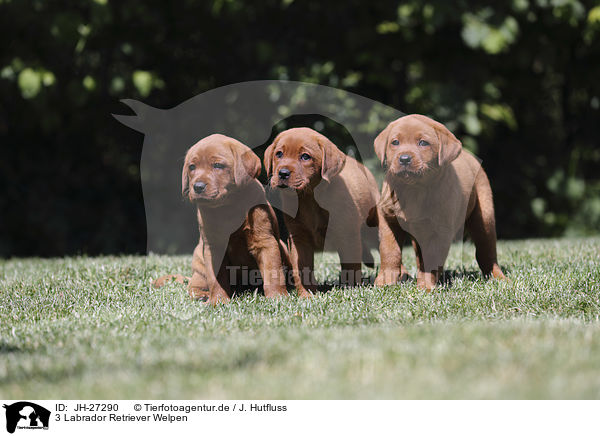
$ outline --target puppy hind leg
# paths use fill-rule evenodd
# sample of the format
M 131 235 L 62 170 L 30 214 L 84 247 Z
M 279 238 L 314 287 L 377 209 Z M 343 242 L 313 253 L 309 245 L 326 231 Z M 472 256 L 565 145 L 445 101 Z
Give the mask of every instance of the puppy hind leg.
M 363 226 L 360 233 L 361 238 L 362 250 L 362 261 L 367 267 L 371 268 L 375 268 L 375 261 L 370 249 L 377 249 L 379 242 L 378 233 L 378 229 L 369 227 Z
M 349 286 L 356 286 L 362 283 L 361 261 L 364 253 L 360 237 L 352 237 L 347 234 L 345 238 L 340 238 L 338 253 L 340 258 L 341 270 L 340 283 Z
M 361 263 L 351 262 L 340 262 L 341 266 L 341 270 L 340 283 L 344 285 L 351 286 L 357 286 L 361 285 L 362 281 Z
M 491 202 L 491 190 L 486 206 L 482 207 L 480 197 L 473 211 L 466 222 L 466 227 L 474 243 L 476 250 L 476 259 L 481 270 L 484 276 L 504 279 L 505 277 L 500 268 L 497 262 L 496 239 L 496 233 L 493 206 Z
M 377 208 L 374 206 L 369 212 L 365 223 L 361 227 L 362 258 L 362 261 L 368 268 L 375 268 L 375 261 L 371 252 L 371 249 L 378 249 L 379 241 L 378 229 L 379 221 Z

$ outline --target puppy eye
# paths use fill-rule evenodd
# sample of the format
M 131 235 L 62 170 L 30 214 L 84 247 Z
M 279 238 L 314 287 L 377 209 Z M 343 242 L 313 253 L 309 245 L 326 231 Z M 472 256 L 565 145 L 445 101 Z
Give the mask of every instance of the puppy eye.
M 196 169 L 196 166 L 194 164 L 190 164 L 189 166 L 189 170 L 192 171 Z
M 395 139 L 390 143 L 395 146 L 398 145 L 399 145 L 399 143 L 398 139 Z
M 301 160 L 307 161 L 311 159 L 311 156 L 309 154 L 305 153 L 303 153 L 300 157 Z
M 214 163 L 213 166 L 213 168 L 218 169 L 224 169 L 226 166 L 224 164 L 220 163 Z
M 283 155 L 282 151 L 277 151 L 275 154 L 275 155 L 277 158 L 281 158 Z
M 430 144 L 430 143 L 424 140 L 419 140 L 418 145 L 421 146 L 426 147 L 424 146 L 429 146 Z

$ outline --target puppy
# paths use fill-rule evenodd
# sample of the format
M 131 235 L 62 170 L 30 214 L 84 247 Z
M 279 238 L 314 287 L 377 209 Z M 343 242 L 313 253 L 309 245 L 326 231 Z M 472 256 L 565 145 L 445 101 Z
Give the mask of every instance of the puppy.
M 379 197 L 378 187 L 370 171 L 359 162 L 343 153 L 325 136 L 309 128 L 293 128 L 279 134 L 265 152 L 264 161 L 271 188 L 282 193 L 282 209 L 289 212 L 297 202 L 297 212 L 295 217 L 285 214 L 284 221 L 289 233 L 288 245 L 292 266 L 294 284 L 302 297 L 310 296 L 317 288 L 314 276 L 314 255 L 315 251 L 333 250 L 338 252 L 342 269 L 341 282 L 348 285 L 361 284 L 361 261 L 373 263 L 369 249 L 377 245 L 377 216 L 376 207 Z M 375 237 L 367 238 L 370 226 Z
M 381 267 L 375 283 L 379 285 L 392 284 L 409 276 L 402 265 L 402 244 L 407 234 L 411 236 L 416 255 L 418 272 L 417 285 L 422 288 L 431 289 L 435 286 L 442 271 L 451 243 L 457 236 L 462 238 L 464 225 L 470 233 L 476 247 L 476 260 L 485 277 L 491 275 L 495 278 L 505 278 L 497 262 L 495 221 L 492 193 L 488 179 L 479 162 L 474 156 L 463 150 L 461 142 L 442 124 L 422 115 L 413 114 L 402 117 L 389 124 L 376 138 L 374 144 L 375 151 L 386 171 L 379 207 L 379 224 Z
M 256 178 L 260 174 L 261 162 L 251 149 L 233 138 L 218 134 L 213 134 L 201 140 L 188 150 L 182 172 L 182 195 L 186 197 L 196 206 L 200 235 L 199 242 L 193 253 L 192 274 L 189 284 L 189 293 L 192 298 L 208 298 L 208 303 L 228 302 L 232 295 L 232 284 L 237 283 L 241 272 L 247 267 L 246 272 L 260 270 L 265 297 L 274 297 L 288 295 L 283 267 L 290 262 L 285 247 L 279 238 L 276 218 L 273 210 L 266 200 L 264 188 Z

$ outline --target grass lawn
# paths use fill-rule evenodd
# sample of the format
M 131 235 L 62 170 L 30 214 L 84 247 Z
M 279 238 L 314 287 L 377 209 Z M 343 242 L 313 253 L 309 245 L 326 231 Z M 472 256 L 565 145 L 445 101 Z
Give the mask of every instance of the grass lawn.
M 157 290 L 148 285 L 153 278 L 165 273 L 189 273 L 191 256 L 114 257 L 49 259 L 16 259 L 0 261 L 0 398 L 122 398 L 318 399 L 391 398 L 600 398 L 600 238 L 533 240 L 499 243 L 499 260 L 511 282 L 483 281 L 476 266 L 473 245 L 455 246 L 446 265 L 453 282 L 428 294 L 417 289 L 414 282 L 383 288 L 372 287 L 338 288 L 305 301 L 294 296 L 275 301 L 250 293 L 233 300 L 229 305 L 213 308 L 188 300 L 184 285 L 172 284 Z M 320 279 L 331 281 L 337 275 L 332 256 L 325 256 L 329 263 L 318 270 Z M 406 248 L 406 260 L 412 274 L 415 269 L 412 249 Z

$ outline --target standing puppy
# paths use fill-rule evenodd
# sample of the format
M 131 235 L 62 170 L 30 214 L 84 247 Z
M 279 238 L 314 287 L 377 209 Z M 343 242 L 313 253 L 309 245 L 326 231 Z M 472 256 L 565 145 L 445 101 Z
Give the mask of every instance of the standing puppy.
M 297 203 L 297 213 L 294 217 L 284 214 L 284 220 L 289 233 L 288 245 L 292 264 L 294 283 L 301 296 L 309 296 L 311 291 L 315 291 L 317 286 L 314 276 L 314 252 L 332 249 L 338 252 L 342 269 L 341 282 L 348 285 L 361 284 L 361 261 L 373 263 L 369 249 L 376 244 L 376 233 L 371 244 L 365 236 L 369 233 L 368 227 L 375 227 L 377 223 L 376 205 L 379 198 L 378 187 L 370 171 L 359 162 L 343 153 L 325 136 L 309 128 L 293 128 L 279 134 L 265 152 L 264 161 L 271 187 L 281 192 L 284 211 L 288 211 Z
M 484 275 L 491 275 L 496 278 L 505 278 L 497 263 L 495 219 L 491 188 L 487 176 L 474 156 L 462 150 L 462 144 L 444 125 L 424 116 L 415 114 L 402 117 L 391 123 L 376 137 L 374 145 L 376 154 L 387 169 L 379 209 L 379 222 L 381 266 L 375 285 L 391 284 L 408 276 L 402 264 L 402 245 L 407 233 L 411 236 L 417 259 L 418 276 L 417 285 L 422 288 L 431 289 L 436 285 L 454 238 L 462 236 L 464 225 L 470 233 L 476 247 L 476 259 Z
M 247 146 L 232 138 L 217 133 L 203 139 L 189 149 L 186 155 L 182 173 L 182 193 L 196 206 L 200 235 L 199 242 L 194 251 L 192 265 L 193 273 L 189 285 L 189 294 L 194 298 L 207 298 L 210 304 L 229 301 L 232 294 L 232 285 L 238 282 L 242 271 L 254 272 L 258 269 L 261 274 L 265 297 L 287 295 L 283 266 L 290 263 L 285 248 L 279 239 L 276 217 L 273 210 L 266 200 L 264 188 L 256 178 L 260 172 L 260 160 Z

